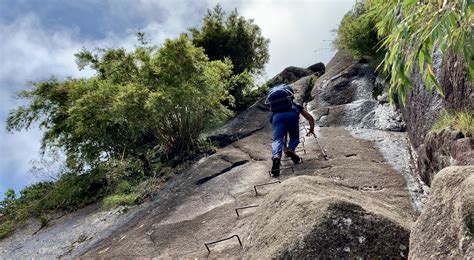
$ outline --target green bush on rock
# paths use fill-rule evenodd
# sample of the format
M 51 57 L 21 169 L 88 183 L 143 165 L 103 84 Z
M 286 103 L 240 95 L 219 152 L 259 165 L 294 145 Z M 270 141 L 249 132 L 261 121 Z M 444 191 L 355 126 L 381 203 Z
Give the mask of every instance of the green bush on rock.
M 367 12 L 368 7 L 366 3 L 362 2 L 357 2 L 352 10 L 344 16 L 337 30 L 336 38 L 333 43 L 336 48 L 346 50 L 355 58 L 358 59 L 365 58 L 375 62 L 380 60 L 380 56 L 383 56 L 383 51 L 378 49 L 379 40 L 377 35 L 377 31 L 375 27 L 376 21 L 371 17 L 365 15 Z
M 45 225 L 49 222 L 48 216 L 57 211 L 70 212 L 104 198 L 105 207 L 133 204 L 137 200 L 136 187 L 147 178 L 159 178 L 163 160 L 172 160 L 176 158 L 185 158 L 186 154 L 199 152 L 202 142 L 198 137 L 203 130 L 218 125 L 232 114 L 222 103 L 230 99 L 229 90 L 232 84 L 232 64 L 227 61 L 209 61 L 203 50 L 194 46 L 185 35 L 176 39 L 167 40 L 161 48 L 140 46 L 130 53 L 121 48 L 92 51 L 83 50 L 76 55 L 79 68 L 89 67 L 96 71 L 96 75 L 88 79 L 70 79 L 60 80 L 56 78 L 34 83 L 31 89 L 20 92 L 18 96 L 26 99 L 29 103 L 10 112 L 6 128 L 11 132 L 29 128 L 36 122 L 43 129 L 42 150 L 54 148 L 64 151 L 67 165 L 56 181 L 45 181 L 23 188 L 18 198 L 13 191 L 7 192 L 6 197 L 0 204 L 1 236 L 5 236 L 30 217 L 36 217 Z
M 265 66 L 269 59 L 269 51 L 268 53 L 269 40 L 263 37 L 260 29 L 252 20 L 248 20 L 243 17 L 235 10 L 228 15 L 218 4 L 214 9 L 208 11 L 207 15 L 203 18 L 203 24 L 201 28 L 190 28 L 190 34 L 193 44 L 204 49 L 204 51 L 211 61 L 232 62 L 232 78 L 229 93 L 233 100 L 223 103 L 228 107 L 236 111 L 241 111 L 256 101 L 256 95 L 259 91 L 254 83 L 253 76 L 262 74 Z

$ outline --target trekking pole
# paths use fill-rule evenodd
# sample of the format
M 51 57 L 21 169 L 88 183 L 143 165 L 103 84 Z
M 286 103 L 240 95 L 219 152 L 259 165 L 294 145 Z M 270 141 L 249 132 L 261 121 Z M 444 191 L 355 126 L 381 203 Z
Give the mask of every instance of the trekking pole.
M 328 157 L 321 145 L 315 133 L 312 133 L 313 137 L 315 138 L 320 149 L 322 153 L 325 160 L 328 160 Z M 307 129 L 308 133 L 310 131 L 308 130 L 310 129 L 304 128 Z

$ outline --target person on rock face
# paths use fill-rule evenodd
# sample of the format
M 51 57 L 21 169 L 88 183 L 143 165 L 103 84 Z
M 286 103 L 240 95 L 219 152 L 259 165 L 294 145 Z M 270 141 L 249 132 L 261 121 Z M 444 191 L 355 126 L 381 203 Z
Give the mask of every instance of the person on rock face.
M 294 152 L 299 143 L 299 115 L 302 114 L 304 118 L 308 120 L 310 128 L 306 135 L 309 136 L 314 133 L 314 119 L 304 107 L 294 103 L 294 91 L 290 86 L 283 84 L 271 88 L 265 102 L 265 104 L 269 105 L 272 112 L 272 115 L 270 121 L 272 124 L 272 168 L 271 172 L 273 177 L 279 176 L 280 170 L 280 164 L 283 148 L 286 144 L 285 137 L 288 133 L 289 137 L 288 147 L 285 150 L 285 154 L 290 157 L 294 164 L 301 162 L 301 158 Z

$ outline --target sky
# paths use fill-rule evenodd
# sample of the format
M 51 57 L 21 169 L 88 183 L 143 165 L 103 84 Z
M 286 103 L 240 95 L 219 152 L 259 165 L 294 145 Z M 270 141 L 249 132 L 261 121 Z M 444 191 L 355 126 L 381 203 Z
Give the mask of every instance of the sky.
M 261 28 L 263 36 L 270 39 L 269 51 L 270 57 L 262 80 L 271 78 L 288 66 L 306 67 L 318 62 L 327 63 L 334 54 L 331 43 L 335 36 L 334 32 L 345 13 L 350 10 L 356 0 L 229 0 L 225 1 L 207 0 L 0 0 L 0 172 L 0 200 L 8 187 L 18 191 L 23 187 L 49 177 L 41 174 L 33 174 L 31 169 L 35 162 L 41 162 L 47 172 L 51 172 L 60 167 L 59 155 L 50 155 L 44 159 L 40 156 L 40 142 L 43 132 L 37 127 L 33 127 L 27 131 L 8 133 L 5 129 L 5 122 L 9 112 L 27 101 L 13 98 L 16 91 L 30 88 L 29 82 L 48 79 L 53 75 L 59 78 L 74 77 L 89 77 L 94 75 L 89 70 L 78 71 L 73 54 L 85 47 L 89 49 L 111 47 L 124 47 L 130 51 L 137 44 L 135 32 L 144 31 L 152 44 L 160 45 L 166 38 L 173 38 L 193 27 L 199 27 L 207 9 L 212 8 L 218 3 L 228 12 L 236 8 L 247 19 L 251 19 Z

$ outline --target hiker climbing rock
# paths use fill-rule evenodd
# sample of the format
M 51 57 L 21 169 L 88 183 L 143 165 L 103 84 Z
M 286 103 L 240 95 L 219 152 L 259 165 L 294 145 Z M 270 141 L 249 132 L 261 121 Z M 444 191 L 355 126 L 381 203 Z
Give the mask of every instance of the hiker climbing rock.
M 269 105 L 272 112 L 272 115 L 270 120 L 272 124 L 272 167 L 271 172 L 273 177 L 277 177 L 280 172 L 280 163 L 284 145 L 286 145 L 285 137 L 288 133 L 289 139 L 287 149 L 285 149 L 285 154 L 290 157 L 294 164 L 301 162 L 301 158 L 296 154 L 295 150 L 299 143 L 299 115 L 302 114 L 304 118 L 308 120 L 310 127 L 307 136 L 314 134 L 314 119 L 303 106 L 294 103 L 294 91 L 290 86 L 283 84 L 274 87 L 270 90 L 265 102 L 265 103 Z

